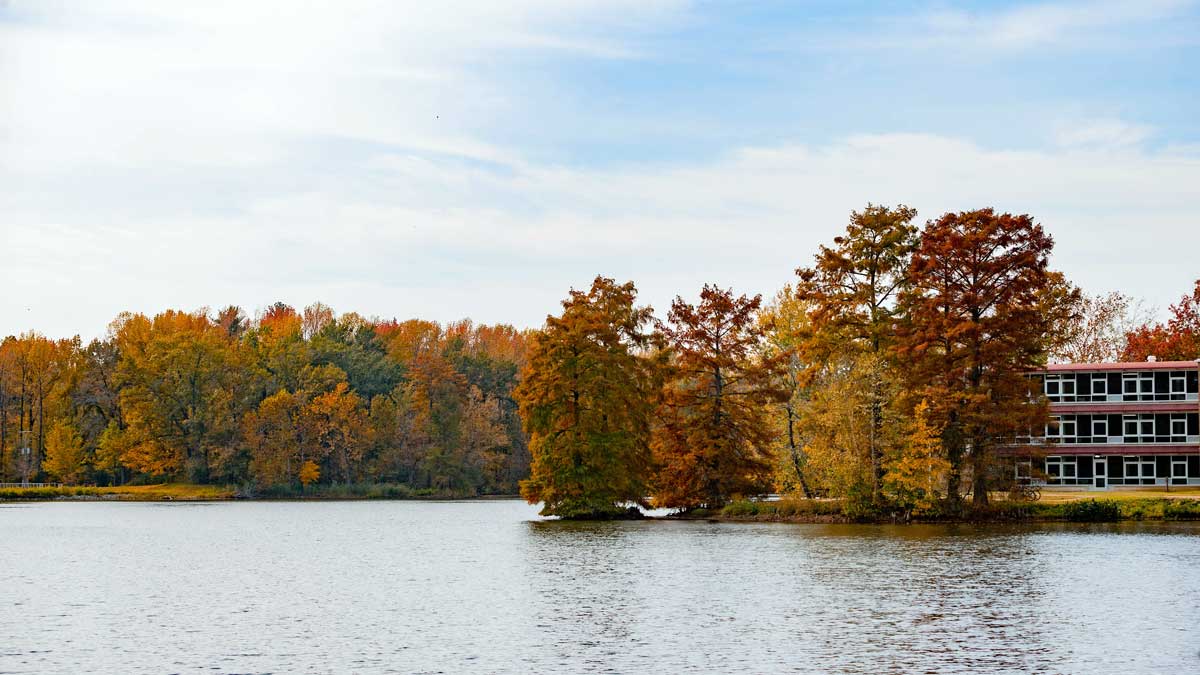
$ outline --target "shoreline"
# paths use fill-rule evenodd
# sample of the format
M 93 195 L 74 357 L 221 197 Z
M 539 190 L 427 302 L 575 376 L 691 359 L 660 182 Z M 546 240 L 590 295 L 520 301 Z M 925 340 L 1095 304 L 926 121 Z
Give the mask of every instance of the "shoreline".
M 333 486 L 298 494 L 247 493 L 235 486 L 203 485 L 168 483 L 149 485 L 100 487 L 90 486 L 78 486 L 11 488 L 0 488 L 0 504 L 30 502 L 152 502 L 175 501 L 185 502 L 266 501 L 476 501 L 519 499 L 518 494 L 471 495 L 431 492 L 394 485 L 367 485 Z
M 851 512 L 839 501 L 791 499 L 766 502 L 752 501 L 735 501 L 718 510 L 701 510 L 663 515 L 644 515 L 638 520 L 738 523 L 847 524 L 898 525 L 917 524 L 973 524 L 1154 521 L 1163 522 L 1200 521 L 1200 495 L 1175 495 L 1156 493 L 1151 496 L 1143 494 L 1115 494 L 1111 496 L 1090 496 L 1058 495 L 1055 499 L 1033 502 L 996 501 L 981 509 L 966 504 L 966 510 L 959 514 L 932 512 L 909 514 L 903 512 L 854 508 Z M 0 505 L 36 502 L 230 502 L 439 501 L 495 501 L 521 499 L 518 494 L 472 495 L 424 492 L 398 485 L 352 485 L 330 486 L 304 494 L 255 494 L 233 486 L 222 486 L 167 483 L 152 485 L 108 487 L 77 486 L 15 488 L 0 489 Z
M 719 511 L 702 510 L 690 513 L 672 514 L 666 518 L 685 520 L 704 520 L 716 522 L 768 522 L 826 524 L 867 524 L 890 525 L 919 524 L 984 524 L 1058 522 L 1099 522 L 1156 521 L 1169 522 L 1200 521 L 1200 498 L 1193 496 L 1165 496 L 1161 493 L 1152 496 L 1115 495 L 1110 497 L 1093 496 L 1055 501 L 1020 502 L 996 501 L 980 508 L 966 503 L 960 513 L 933 512 L 917 513 L 857 508 L 849 514 L 841 503 L 799 500 L 783 500 L 772 502 L 739 501 L 728 504 Z

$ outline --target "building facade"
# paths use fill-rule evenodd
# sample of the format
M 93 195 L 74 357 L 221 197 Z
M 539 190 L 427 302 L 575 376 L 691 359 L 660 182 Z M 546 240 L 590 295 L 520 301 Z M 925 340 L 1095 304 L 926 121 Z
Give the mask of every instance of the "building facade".
M 1014 451 L 1016 478 L 1048 486 L 1081 487 L 1095 489 L 1200 485 L 1200 361 L 1154 362 L 1132 363 L 1056 364 L 1030 376 L 1035 391 L 1039 389 L 1048 400 L 1051 418 L 1044 430 L 1034 430 Z

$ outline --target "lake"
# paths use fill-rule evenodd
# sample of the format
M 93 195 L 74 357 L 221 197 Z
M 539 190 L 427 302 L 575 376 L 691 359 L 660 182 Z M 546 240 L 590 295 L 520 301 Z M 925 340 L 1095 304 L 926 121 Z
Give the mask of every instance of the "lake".
M 1200 671 L 1200 524 L 965 526 L 878 526 L 663 522 L 568 523 L 544 521 L 526 504 L 508 500 L 459 502 L 40 503 L 0 505 L 0 673 L 685 673 L 1188 673 Z

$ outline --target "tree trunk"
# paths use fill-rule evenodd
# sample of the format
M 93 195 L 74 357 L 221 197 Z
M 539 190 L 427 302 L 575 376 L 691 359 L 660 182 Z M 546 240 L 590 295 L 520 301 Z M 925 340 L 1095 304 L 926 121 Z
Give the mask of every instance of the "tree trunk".
M 802 451 L 797 447 L 794 428 L 795 422 L 795 416 L 793 408 L 790 401 L 785 406 L 787 417 L 788 444 L 792 463 L 802 490 L 802 493 L 806 499 L 811 499 L 812 495 L 804 474 L 802 463 Z

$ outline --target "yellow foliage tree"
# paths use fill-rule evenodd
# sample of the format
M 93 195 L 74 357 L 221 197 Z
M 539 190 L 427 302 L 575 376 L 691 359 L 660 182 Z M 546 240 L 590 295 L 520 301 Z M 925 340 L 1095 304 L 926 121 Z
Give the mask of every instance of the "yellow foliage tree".
M 306 446 L 311 447 L 311 454 L 328 460 L 336 478 L 349 482 L 357 477 L 356 473 L 362 461 L 369 439 L 367 431 L 367 418 L 362 399 L 350 389 L 346 382 L 340 382 L 330 391 L 314 397 L 305 408 L 302 414 Z
M 894 447 L 894 451 L 885 463 L 884 490 L 887 497 L 910 513 L 928 510 L 945 497 L 946 480 L 950 469 L 938 428 L 930 419 L 928 403 L 923 400 L 915 408 L 906 437 Z
M 310 460 L 305 460 L 300 469 L 298 476 L 299 480 L 304 488 L 320 479 L 320 467 L 314 462 Z
M 257 484 L 265 486 L 285 484 L 292 481 L 297 467 L 303 464 L 304 440 L 299 422 L 304 402 L 300 397 L 282 389 L 261 402 L 257 409 L 247 414 L 243 420 L 243 439 L 250 451 L 249 471 Z
M 84 441 L 75 427 L 65 421 L 60 421 L 51 428 L 45 440 L 46 452 L 43 464 L 44 470 L 68 484 L 75 484 L 82 478 L 86 470 Z

